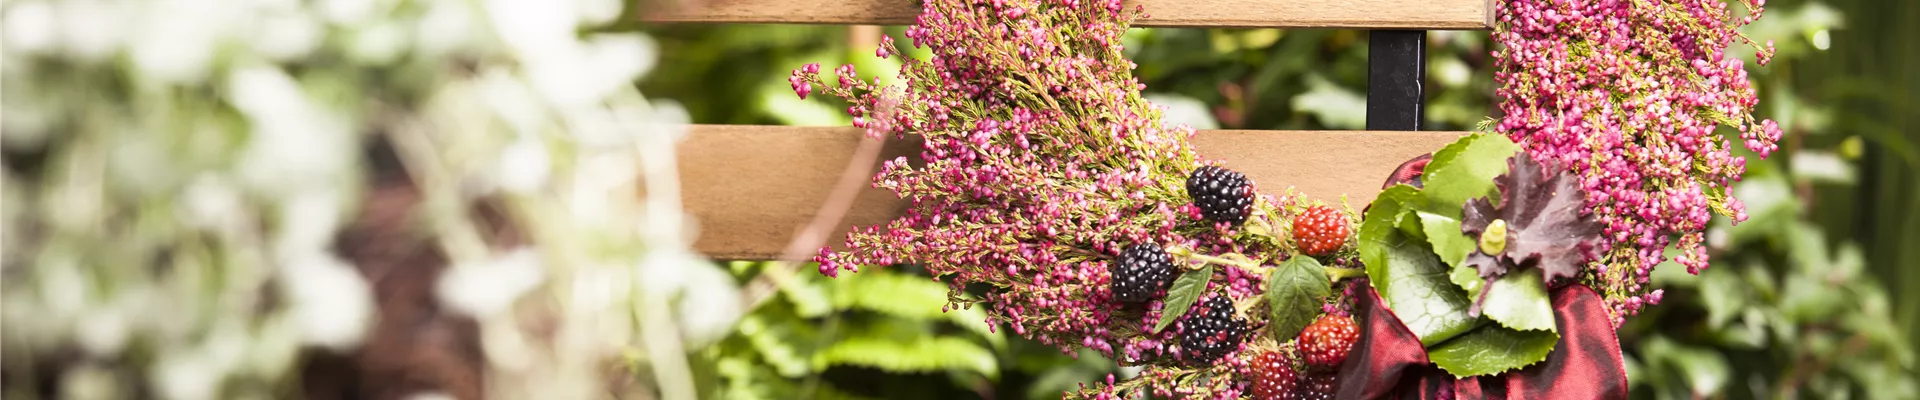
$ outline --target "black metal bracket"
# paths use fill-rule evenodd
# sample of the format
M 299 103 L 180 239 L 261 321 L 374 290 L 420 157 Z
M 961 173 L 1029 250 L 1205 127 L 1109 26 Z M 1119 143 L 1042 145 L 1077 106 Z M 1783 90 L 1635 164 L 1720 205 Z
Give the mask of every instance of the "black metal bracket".
M 1419 131 L 1424 126 L 1424 80 L 1426 76 L 1426 32 L 1409 30 L 1376 30 L 1369 33 L 1369 52 L 1366 125 L 1367 130 L 1408 131 Z

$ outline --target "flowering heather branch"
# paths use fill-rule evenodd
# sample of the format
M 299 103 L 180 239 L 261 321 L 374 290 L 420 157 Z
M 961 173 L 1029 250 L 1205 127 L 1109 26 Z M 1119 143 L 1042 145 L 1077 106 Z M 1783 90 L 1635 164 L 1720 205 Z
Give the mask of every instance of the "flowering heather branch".
M 1582 278 L 1606 297 L 1616 322 L 1661 299 L 1661 291 L 1644 292 L 1652 268 L 1664 260 L 1664 249 L 1677 244 L 1678 262 L 1694 274 L 1708 265 L 1703 232 L 1714 212 L 1741 221 L 1746 218 L 1742 203 L 1729 195 L 1729 185 L 1744 172 L 1745 158 L 1733 155 L 1730 145 L 1714 131 L 1723 124 L 1737 129 L 1746 148 L 1765 157 L 1775 150 L 1782 131 L 1772 120 L 1758 121 L 1750 114 L 1758 99 L 1744 69 L 1744 61 L 1723 52 L 1736 41 L 1758 45 L 1734 30 L 1761 17 L 1765 0 L 1745 4 L 1752 13 L 1735 19 L 1722 0 L 1616 0 L 1600 1 L 1508 0 L 1500 2 L 1495 37 L 1503 48 L 1495 52 L 1503 118 L 1496 127 L 1526 148 L 1536 159 L 1562 164 L 1579 175 L 1590 206 L 1605 227 L 1601 255 Z M 1770 41 L 1759 54 L 1763 66 L 1773 54 Z
M 821 273 L 831 276 L 866 265 L 921 264 L 950 283 L 952 307 L 988 306 L 991 321 L 1066 351 L 1087 347 L 1129 365 L 1154 365 L 1139 379 L 1082 394 L 1090 397 L 1119 390 L 1185 395 L 1237 397 L 1245 385 L 1229 373 L 1246 365 L 1238 356 L 1194 367 L 1174 350 L 1185 322 L 1152 333 L 1165 305 L 1156 299 L 1141 307 L 1123 307 L 1113 302 L 1109 265 L 1126 247 L 1145 242 L 1168 247 L 1181 265 L 1214 261 L 1204 297 L 1226 295 L 1254 329 L 1266 321 L 1260 299 L 1268 266 L 1285 258 L 1288 243 L 1271 234 L 1286 228 L 1295 200 L 1260 195 L 1244 228 L 1207 222 L 1186 194 L 1185 178 L 1204 163 L 1193 154 L 1190 127 L 1164 125 L 1160 109 L 1143 99 L 1119 39 L 1140 10 L 1125 11 L 1119 1 L 1047 0 L 929 0 L 906 37 L 932 51 L 929 60 L 904 59 L 899 87 L 860 79 L 850 64 L 834 70 L 835 85 L 823 81 L 817 64 L 795 70 L 789 81 L 803 99 L 817 89 L 849 101 L 854 123 L 872 137 L 919 135 L 925 139 L 920 165 L 903 158 L 886 162 L 874 182 L 912 202 L 906 215 L 882 226 L 866 227 L 849 234 L 847 252 L 819 251 Z M 900 55 L 887 37 L 875 55 L 885 58 Z M 987 289 L 973 300 L 968 287 Z

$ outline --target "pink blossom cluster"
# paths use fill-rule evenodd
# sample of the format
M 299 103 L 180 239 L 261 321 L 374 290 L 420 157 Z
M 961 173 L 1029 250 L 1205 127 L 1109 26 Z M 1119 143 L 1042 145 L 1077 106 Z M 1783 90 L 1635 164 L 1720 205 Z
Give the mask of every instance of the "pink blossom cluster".
M 1782 131 L 1772 120 L 1757 121 L 1751 113 L 1758 99 L 1745 71 L 1745 61 L 1726 54 L 1725 49 L 1736 42 L 1755 44 L 1735 30 L 1760 18 L 1765 0 L 1747 4 L 1748 14 L 1735 17 L 1723 0 L 1503 0 L 1499 5 L 1495 39 L 1502 47 L 1495 52 L 1502 113 L 1497 129 L 1520 143 L 1537 159 L 1553 161 L 1572 169 L 1581 177 L 1592 211 L 1605 225 L 1606 241 L 1584 279 L 1608 297 L 1616 322 L 1660 300 L 1660 291 L 1645 292 L 1651 269 L 1666 259 L 1664 250 L 1677 247 L 1677 262 L 1694 274 L 1708 265 L 1703 233 L 1714 213 L 1744 221 L 1743 203 L 1729 195 L 1729 187 L 1744 172 L 1745 161 L 1716 130 L 1724 124 L 1738 130 L 1745 148 L 1765 157 L 1775 150 Z M 1759 54 L 1763 66 L 1773 52 L 1769 42 Z
M 872 136 L 913 134 L 925 140 L 919 160 L 897 159 L 884 163 L 874 186 L 892 190 L 912 204 L 904 216 L 880 226 L 858 228 L 848 236 L 846 251 L 819 250 L 820 272 L 830 276 L 866 265 L 919 264 L 951 283 L 955 305 L 986 306 L 993 322 L 1066 351 L 1086 347 L 1131 365 L 1173 360 L 1181 324 L 1150 334 L 1164 304 L 1157 300 L 1138 310 L 1123 310 L 1111 301 L 1108 263 L 1129 245 L 1149 242 L 1207 253 L 1278 254 L 1265 243 L 1239 244 L 1228 227 L 1203 222 L 1185 194 L 1184 178 L 1201 164 L 1190 145 L 1191 128 L 1163 124 L 1161 110 L 1140 97 L 1141 84 L 1131 75 L 1135 64 L 1125 58 L 1120 38 L 1139 11 L 1126 12 L 1118 0 L 930 0 L 905 37 L 932 52 L 928 60 L 903 59 L 899 85 L 881 87 L 876 80 L 861 80 L 849 65 L 835 70 L 837 85 L 826 85 L 813 64 L 795 71 L 790 81 L 801 96 L 820 88 L 849 101 L 854 123 Z M 1209 295 L 1224 293 L 1240 303 L 1253 302 L 1264 289 L 1263 274 L 1221 265 L 1210 281 Z M 889 37 L 875 54 L 882 57 L 900 56 Z M 1265 197 L 1263 211 L 1289 203 Z M 1203 389 L 1166 387 L 1168 393 Z M 1221 361 L 1229 369 L 1239 361 Z

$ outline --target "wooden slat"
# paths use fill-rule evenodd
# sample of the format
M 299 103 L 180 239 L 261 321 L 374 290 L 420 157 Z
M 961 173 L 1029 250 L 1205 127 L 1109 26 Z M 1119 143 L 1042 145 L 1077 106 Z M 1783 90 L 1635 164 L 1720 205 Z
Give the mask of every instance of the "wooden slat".
M 855 128 L 697 125 L 678 149 L 685 207 L 696 217 L 701 229 L 695 249 L 714 257 L 724 259 L 769 259 L 775 257 L 801 227 L 812 220 L 864 136 Z M 1332 201 L 1345 194 L 1356 209 L 1370 202 L 1391 170 L 1404 161 L 1437 149 L 1461 136 L 1463 132 L 1288 131 L 1215 131 L 1197 133 L 1194 144 L 1203 156 L 1227 161 L 1227 167 L 1246 173 L 1263 192 L 1278 194 L 1290 185 L 1306 196 Z M 904 211 L 906 204 L 888 191 L 867 187 L 847 214 L 844 226 L 867 226 L 886 222 Z M 891 140 L 883 152 L 882 160 L 919 154 L 918 140 Z M 841 246 L 846 228 L 829 235 L 832 246 Z
M 1143 4 L 1149 17 L 1139 20 L 1135 25 L 1143 27 L 1286 28 L 1428 29 L 1447 30 L 1489 30 L 1492 23 L 1492 0 L 1126 0 L 1127 9 Z M 654 22 L 757 23 L 910 25 L 919 12 L 917 0 L 644 0 L 646 20 Z

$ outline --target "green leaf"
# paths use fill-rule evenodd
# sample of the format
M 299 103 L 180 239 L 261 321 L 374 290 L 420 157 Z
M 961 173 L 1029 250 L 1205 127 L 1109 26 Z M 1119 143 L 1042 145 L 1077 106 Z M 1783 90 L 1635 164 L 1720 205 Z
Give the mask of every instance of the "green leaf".
M 1213 272 L 1213 265 L 1208 265 L 1199 270 L 1189 271 L 1183 274 L 1174 282 L 1167 295 L 1160 319 L 1152 331 L 1158 333 L 1187 313 L 1192 306 L 1204 292 Z
M 1718 352 L 1709 349 L 1684 346 L 1662 336 L 1656 336 L 1647 340 L 1642 346 L 1642 353 L 1648 356 L 1647 364 L 1657 364 L 1675 370 L 1667 372 L 1684 377 L 1693 395 L 1700 398 L 1711 397 L 1719 393 L 1731 382 L 1732 370 L 1726 359 Z
M 899 273 L 880 273 L 876 274 L 853 274 L 830 280 L 836 285 L 833 291 L 835 309 L 862 309 L 875 311 L 899 317 L 920 320 L 948 318 L 941 311 L 943 306 L 947 304 L 948 285 L 929 278 Z
M 1467 199 L 1486 197 L 1495 192 L 1494 178 L 1507 172 L 1507 160 L 1519 150 L 1519 146 L 1502 134 L 1476 134 L 1467 136 L 1435 152 L 1433 159 L 1423 174 L 1424 187 L 1421 192 L 1429 199 L 1429 205 L 1424 210 L 1458 219 Z
M 841 340 L 814 356 L 813 363 L 818 367 L 833 365 L 853 365 L 871 367 L 890 372 L 903 373 L 921 373 L 948 370 L 960 370 L 976 372 L 991 378 L 996 377 L 999 371 L 998 360 L 993 352 L 967 339 L 937 336 L 918 336 L 908 340 L 898 340 L 875 337 L 854 337 Z
M 1405 233 L 1392 224 L 1397 216 L 1410 211 L 1381 202 L 1403 196 L 1396 189 L 1412 187 L 1398 186 L 1383 193 L 1368 212 L 1360 234 L 1360 252 L 1371 282 L 1387 305 L 1425 345 L 1430 346 L 1465 332 L 1484 321 L 1469 316 L 1467 312 L 1470 302 L 1465 291 L 1451 282 L 1448 268 L 1432 253 L 1427 244 Z
M 1466 377 L 1496 374 L 1524 367 L 1544 360 L 1553 349 L 1558 339 L 1558 334 L 1550 331 L 1519 331 L 1495 325 L 1489 325 L 1428 348 L 1429 359 L 1442 369 L 1457 377 Z
M 1323 266 L 1313 257 L 1295 256 L 1273 269 L 1267 283 L 1266 298 L 1271 312 L 1268 330 L 1276 341 L 1284 342 L 1294 337 L 1322 312 L 1322 305 L 1331 291 L 1331 282 Z
M 1531 331 L 1557 331 L 1552 309 L 1542 276 L 1542 271 L 1536 268 L 1526 268 L 1506 275 L 1494 281 L 1487 290 L 1487 297 L 1482 304 L 1482 313 L 1502 326 L 1516 330 Z M 1477 297 L 1480 293 L 1468 293 Z
M 1477 249 L 1478 243 L 1473 237 L 1462 232 L 1460 214 L 1457 209 L 1454 214 L 1450 215 L 1441 214 L 1428 211 L 1419 211 L 1417 215 L 1422 224 L 1424 233 L 1433 246 L 1435 253 L 1449 266 L 1459 266 L 1471 253 Z

